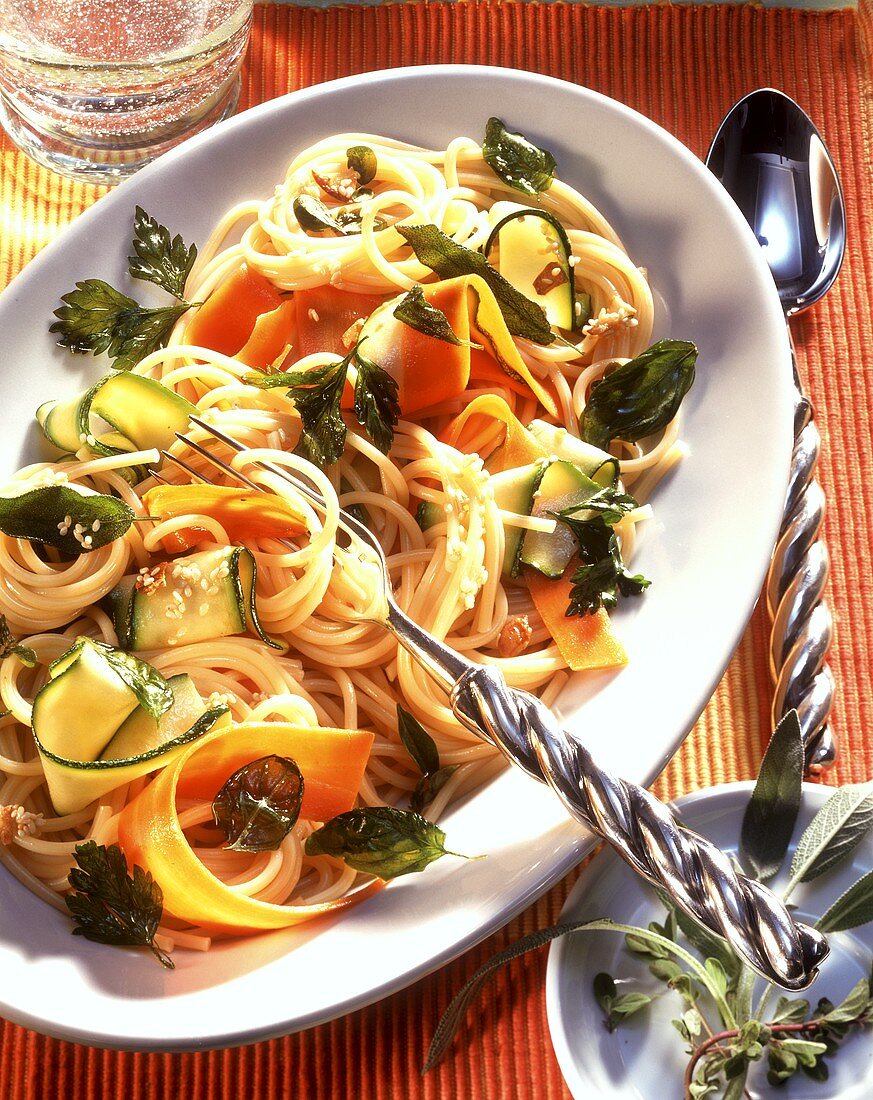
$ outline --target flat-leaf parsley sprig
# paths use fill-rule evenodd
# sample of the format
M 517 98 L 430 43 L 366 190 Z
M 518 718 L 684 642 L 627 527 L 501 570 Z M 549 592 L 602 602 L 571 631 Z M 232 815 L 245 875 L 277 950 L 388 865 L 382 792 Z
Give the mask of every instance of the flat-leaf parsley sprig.
M 245 374 L 243 381 L 263 389 L 285 388 L 294 402 L 303 424 L 301 449 L 306 457 L 323 469 L 335 463 L 342 456 L 347 430 L 342 414 L 342 399 L 349 369 L 355 368 L 353 413 L 377 448 L 387 454 L 393 441 L 395 428 L 400 415 L 397 381 L 382 367 L 363 356 L 360 349 L 366 337 L 355 344 L 344 358 L 310 370 Z
M 512 959 L 564 935 L 588 931 L 622 932 L 627 953 L 645 963 L 656 985 L 642 989 L 603 971 L 593 977 L 592 993 L 604 1016 L 604 1025 L 610 1033 L 666 994 L 678 999 L 676 1016 L 671 1021 L 688 1054 L 683 1081 L 685 1100 L 742 1100 L 751 1064 L 766 1061 L 768 1083 L 775 1088 L 799 1072 L 819 1083 L 829 1079 L 828 1060 L 838 1055 L 841 1043 L 848 1035 L 873 1023 L 873 976 L 861 978 L 837 1005 L 822 997 L 814 1006 L 806 998 L 782 996 L 769 1008 L 774 988 L 768 984 L 753 1005 L 756 977 L 725 942 L 699 926 L 658 892 L 667 912 L 663 923 L 652 922 L 645 928 L 619 924 L 605 918 L 553 926 L 524 937 L 481 967 L 454 998 L 440 1021 L 428 1051 L 425 1071 L 438 1063 L 450 1045 L 467 1010 L 488 978 Z M 796 712 L 791 712 L 780 722 L 770 742 L 744 817 L 740 841 L 740 861 L 761 879 L 770 879 L 784 863 L 801 803 L 803 764 L 801 733 Z M 844 863 L 873 825 L 873 783 L 838 788 L 808 824 L 796 846 L 782 898 L 786 902 L 800 885 L 818 878 Z M 873 920 L 873 872 L 867 873 L 835 900 L 815 925 L 825 934 L 854 928 Z
M 128 272 L 132 278 L 153 283 L 176 299 L 176 304 L 157 307 L 146 307 L 100 278 L 77 281 L 75 289 L 61 296 L 63 305 L 53 312 L 57 320 L 50 325 L 50 331 L 58 334 L 58 343 L 76 353 L 108 354 L 115 369 L 129 370 L 147 355 L 165 345 L 173 328 L 180 317 L 197 304 L 184 298 L 185 284 L 198 254 L 196 246 L 186 244 L 179 235 L 174 235 L 137 205 L 134 218 L 133 255 L 128 257 Z

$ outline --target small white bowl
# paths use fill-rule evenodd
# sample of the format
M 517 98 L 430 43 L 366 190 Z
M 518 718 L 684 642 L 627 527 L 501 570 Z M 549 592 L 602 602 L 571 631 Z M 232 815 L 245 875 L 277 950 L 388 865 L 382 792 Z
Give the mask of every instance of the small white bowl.
M 625 949 L 622 934 L 597 931 L 567 935 L 555 941 L 550 949 L 546 987 L 548 1022 L 558 1062 L 574 1100 L 682 1100 L 682 1080 L 687 1060 L 682 1041 L 669 1022 L 682 1011 L 678 995 L 669 991 L 610 1034 L 604 1026 L 603 1015 L 592 994 L 592 982 L 596 973 L 606 971 L 616 978 L 640 979 L 633 989 L 650 986 L 653 993 L 666 988 L 649 975 L 645 964 Z M 622 923 L 646 927 L 651 920 L 662 922 L 666 913 L 651 890 L 612 852 L 604 849 L 586 868 L 567 899 L 560 917 L 561 923 L 607 917 Z M 748 1092 L 755 1098 L 867 1100 L 873 1095 L 873 1045 L 868 1034 L 857 1032 L 845 1040 L 838 1055 L 828 1060 L 830 1079 L 818 1084 L 799 1072 L 781 1089 L 773 1089 L 766 1083 L 766 1059 L 755 1064 L 749 1074 Z M 747 782 L 719 786 L 684 796 L 673 803 L 687 825 L 709 838 L 725 852 L 737 852 L 743 813 L 754 785 Z M 860 978 L 869 976 L 873 954 L 873 923 L 851 931 L 829 935 L 831 953 L 810 990 L 788 996 L 806 998 L 813 1004 L 824 995 L 837 1004 Z M 871 833 L 860 844 L 851 860 L 800 888 L 792 895 L 798 917 L 811 924 L 846 889 L 873 866 L 873 837 Z M 832 794 L 834 789 L 805 783 L 801 808 L 792 844 L 781 871 L 771 883 L 778 892 L 785 886 L 793 846 L 810 820 Z

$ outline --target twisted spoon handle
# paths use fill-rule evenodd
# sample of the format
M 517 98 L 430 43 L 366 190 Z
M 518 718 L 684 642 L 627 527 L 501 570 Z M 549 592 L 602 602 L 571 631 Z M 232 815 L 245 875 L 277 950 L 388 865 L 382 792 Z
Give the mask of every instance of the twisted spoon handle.
M 821 444 L 820 436 L 813 420 L 810 402 L 802 392 L 795 365 L 795 437 L 789 486 L 780 534 L 771 562 L 766 589 L 771 626 L 770 670 L 774 685 L 772 716 L 774 727 L 791 708 L 798 712 L 804 744 L 807 771 L 815 775 L 833 764 L 838 750 L 828 720 L 833 700 L 834 682 L 826 660 L 832 637 L 832 617 L 822 595 L 830 567 L 827 550 L 819 535 L 824 512 L 824 495 L 815 475 Z
M 682 909 L 711 931 L 727 939 L 737 954 L 754 970 L 779 986 L 794 990 L 805 988 L 815 977 L 818 966 L 829 950 L 822 934 L 794 920 L 782 902 L 764 886 L 736 871 L 729 858 L 709 841 L 681 825 L 669 809 L 646 790 L 600 769 L 588 751 L 561 728 L 552 713 L 533 695 L 508 687 L 501 673 L 492 666 L 472 666 L 455 685 L 451 695 L 452 709 L 467 728 L 484 735 L 510 758 L 538 779 L 545 779 L 558 794 L 570 814 L 607 840 L 640 875 L 667 892 Z

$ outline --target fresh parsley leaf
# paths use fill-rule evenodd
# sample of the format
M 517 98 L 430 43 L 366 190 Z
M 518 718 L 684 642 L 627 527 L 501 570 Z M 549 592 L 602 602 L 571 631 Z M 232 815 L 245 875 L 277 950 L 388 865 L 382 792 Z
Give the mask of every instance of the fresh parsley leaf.
M 135 212 L 133 247 L 134 255 L 128 257 L 129 273 L 134 278 L 151 282 L 183 302 L 186 282 L 197 256 L 196 245 L 187 246 L 180 235 L 171 238 L 170 232 L 151 217 L 138 205 Z
M 108 847 L 88 841 L 76 846 L 74 856 L 78 866 L 70 871 L 68 881 L 75 892 L 64 899 L 76 926 L 72 933 L 100 943 L 125 946 L 148 946 L 164 967 L 174 969 L 173 961 L 153 943 L 162 916 L 163 892 L 149 872 L 138 866 L 133 867 L 133 877 L 128 874 L 125 856 L 119 846 L 114 844 Z
M 77 282 L 76 289 L 62 296 L 63 305 L 53 313 L 59 319 L 50 325 L 50 331 L 59 334 L 58 344 L 78 353 L 108 353 L 115 369 L 128 370 L 148 354 L 165 345 L 176 322 L 191 307 L 186 303 L 163 307 L 146 308 L 100 279 L 88 279 Z
M 523 295 L 486 261 L 483 255 L 456 242 L 432 224 L 415 226 L 397 225 L 396 229 L 412 247 L 419 261 L 445 279 L 470 274 L 477 274 L 487 283 L 494 294 L 509 331 L 541 345 L 547 345 L 553 342 L 554 337 L 545 314 L 541 307 Z
M 298 819 L 304 792 L 304 779 L 295 761 L 290 758 L 270 755 L 246 764 L 230 776 L 220 789 L 212 804 L 214 821 L 224 830 L 228 848 L 237 851 L 259 852 L 277 850 Z
M 34 668 L 37 662 L 37 657 L 34 650 L 20 644 L 10 631 L 5 615 L 0 614 L 0 661 L 10 656 L 16 656 L 27 668 Z
M 415 813 L 386 806 L 357 808 L 339 815 L 310 835 L 304 846 L 307 855 L 329 855 L 341 859 L 353 869 L 388 880 L 405 874 L 422 871 L 433 861 L 450 852 L 444 846 L 445 834 L 438 826 Z
M 120 498 L 102 494 L 84 495 L 67 486 L 57 485 L 38 488 L 14 497 L 0 497 L 0 531 L 11 537 L 22 538 L 50 546 L 74 557 L 97 549 L 124 535 L 135 519 L 134 511 Z
M 582 439 L 605 450 L 614 438 L 634 442 L 663 429 L 675 416 L 683 399 L 694 381 L 697 347 L 689 341 L 662 339 L 634 358 L 620 366 L 593 386 L 580 421 L 580 432 Z
M 358 173 L 360 186 L 363 186 L 371 182 L 376 177 L 378 165 L 376 154 L 372 148 L 364 145 L 350 147 L 347 151 L 347 161 L 348 167 Z
M 387 454 L 393 441 L 395 428 L 400 416 L 400 408 L 398 400 L 398 382 L 385 369 L 361 355 L 358 344 L 351 355 L 357 371 L 354 393 L 354 414 L 372 441 L 383 454 Z
M 342 456 L 346 435 L 346 426 L 341 414 L 341 403 L 349 362 L 348 357 L 335 363 L 309 371 L 285 373 L 284 378 L 303 424 L 303 435 L 301 439 L 301 450 L 310 460 L 323 469 L 335 463 Z M 271 379 L 276 376 L 264 376 Z
M 244 375 L 244 381 L 260 388 L 288 388 L 303 423 L 302 452 L 322 469 L 334 463 L 342 456 L 346 435 L 346 426 L 342 417 L 341 402 L 349 366 L 354 363 L 357 373 L 354 391 L 354 413 L 370 438 L 383 453 L 387 453 L 393 441 L 394 429 L 400 414 L 397 382 L 386 370 L 360 355 L 360 340 L 343 360 L 307 371 L 276 372 L 269 374 L 252 373 Z
M 612 528 L 623 516 L 637 507 L 637 500 L 608 486 L 600 489 L 582 505 L 551 514 L 570 529 L 577 543 L 581 564 L 572 575 L 568 616 L 592 614 L 602 607 L 609 609 L 615 607 L 619 598 L 640 595 L 651 582 L 640 574 L 630 574 L 625 568 L 618 540 Z
M 453 330 L 447 316 L 442 310 L 428 302 L 420 285 L 415 285 L 404 297 L 393 311 L 394 316 L 402 322 L 417 331 L 434 338 L 439 339 L 456 346 L 480 347 L 474 343 L 460 339 Z
M 502 180 L 514 189 L 533 196 L 549 189 L 553 181 L 556 162 L 551 153 L 536 146 L 520 133 L 508 131 L 500 118 L 492 117 L 487 120 L 483 149 L 483 159 Z

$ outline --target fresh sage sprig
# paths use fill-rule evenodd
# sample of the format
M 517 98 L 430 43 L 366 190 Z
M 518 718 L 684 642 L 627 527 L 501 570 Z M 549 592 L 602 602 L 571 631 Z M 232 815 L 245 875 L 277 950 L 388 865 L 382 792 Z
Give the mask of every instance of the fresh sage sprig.
M 593 979 L 592 994 L 603 1012 L 606 1030 L 614 1031 L 664 995 L 679 1000 L 672 1023 L 688 1054 L 683 1080 L 684 1096 L 690 1100 L 708 1097 L 737 1100 L 745 1096 L 748 1073 L 755 1063 L 765 1063 L 767 1082 L 776 1088 L 799 1072 L 819 1083 L 828 1080 L 828 1060 L 838 1056 L 842 1041 L 853 1032 L 873 1024 L 873 974 L 858 981 L 837 1005 L 822 997 L 814 1006 L 806 998 L 782 996 L 768 1009 L 773 986 L 767 986 L 753 1008 L 755 977 L 726 942 L 703 929 L 656 891 L 667 912 L 663 923 L 652 922 L 645 928 L 617 924 L 607 919 L 556 925 L 523 938 L 480 968 L 453 1000 L 436 1029 L 424 1068 L 429 1069 L 442 1058 L 463 1020 L 464 1014 L 488 978 L 508 961 L 564 935 L 604 929 L 622 933 L 628 954 L 646 965 L 654 986 L 600 972 Z M 756 874 L 771 878 L 786 860 L 800 805 L 803 759 L 798 718 L 793 711 L 781 721 L 770 742 L 741 828 L 740 859 Z M 837 789 L 799 837 L 782 895 L 785 902 L 801 884 L 817 879 L 844 864 L 873 824 L 873 783 Z M 873 921 L 873 870 L 862 877 L 832 903 L 815 925 L 825 933 L 843 931 Z

